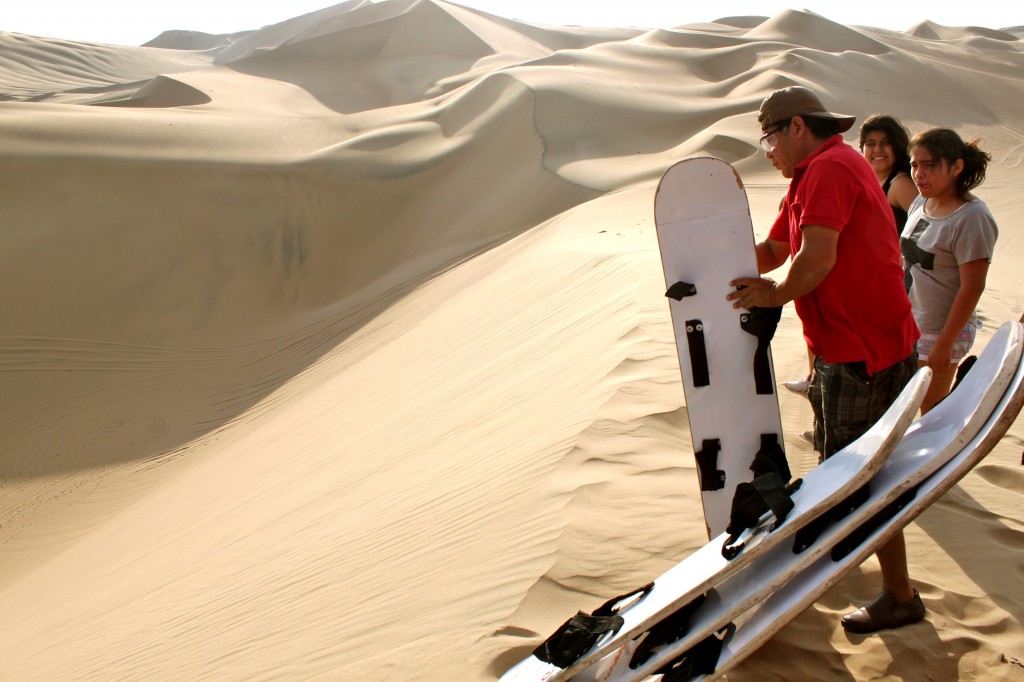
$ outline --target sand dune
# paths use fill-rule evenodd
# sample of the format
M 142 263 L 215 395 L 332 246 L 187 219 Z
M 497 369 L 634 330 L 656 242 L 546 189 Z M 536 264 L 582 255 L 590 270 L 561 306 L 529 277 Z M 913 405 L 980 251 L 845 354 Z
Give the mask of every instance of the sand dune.
M 969 27 L 948 27 L 929 21 L 924 21 L 909 29 L 907 33 L 916 37 L 929 39 L 950 41 L 961 40 L 969 42 L 976 42 L 980 39 L 1015 42 L 1019 38 L 1013 33 L 1013 29 L 999 30 L 973 26 Z
M 213 55 L 203 52 L 127 47 L 77 42 L 0 31 L 0 97 L 6 100 L 25 101 L 42 101 L 59 94 L 66 100 L 77 95 L 133 88 L 159 74 L 177 73 L 207 66 L 212 63 Z
M 920 23 L 907 33 L 841 25 L 802 11 L 653 30 L 535 27 L 436 0 L 352 1 L 271 26 L 216 37 L 173 30 L 138 49 L 0 34 L 0 203 L 5 210 L 0 318 L 0 680 L 495 679 L 568 616 L 657 576 L 706 539 L 652 217 L 653 187 L 667 165 L 688 155 L 713 153 L 735 164 L 746 182 L 758 231 L 765 232 L 785 184 L 758 154 L 755 110 L 767 91 L 793 82 L 812 86 L 839 112 L 893 112 L 915 130 L 942 124 L 982 138 L 996 159 L 981 190 L 1002 229 L 982 308 L 982 345 L 1000 323 L 1022 311 L 1018 186 L 1024 178 L 1024 48 L 1014 31 Z M 856 641 L 842 633 L 837 616 L 872 595 L 878 570 L 870 560 L 728 679 L 1024 679 L 1022 498 L 1024 430 L 1016 425 L 988 460 L 908 530 L 912 571 L 930 613 L 926 625 Z M 814 466 L 815 454 L 797 438 L 810 418 L 800 397 L 783 395 L 782 408 L 790 461 L 799 472 Z M 774 346 L 778 378 L 799 374 L 805 362 L 797 320 L 788 308 Z

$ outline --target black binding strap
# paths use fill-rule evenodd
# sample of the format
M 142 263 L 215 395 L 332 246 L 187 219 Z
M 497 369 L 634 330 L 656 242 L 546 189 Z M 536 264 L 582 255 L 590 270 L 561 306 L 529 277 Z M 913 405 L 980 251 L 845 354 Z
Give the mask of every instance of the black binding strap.
M 784 482 L 788 482 L 792 475 L 785 453 L 780 441 L 779 434 L 774 433 L 760 434 L 761 447 L 757 452 L 750 467 L 756 477 L 772 472 L 777 473 Z
M 609 600 L 593 611 L 591 615 L 598 616 L 608 616 L 617 614 L 624 610 L 623 603 L 635 597 L 640 597 L 629 604 L 627 608 L 633 606 L 649 594 L 653 590 L 655 583 L 652 581 L 630 592 L 620 595 Z
M 826 529 L 854 511 L 870 497 L 870 485 L 866 482 L 863 486 L 797 531 L 794 538 L 793 551 L 796 555 L 801 553 L 813 545 Z
M 957 368 L 954 382 L 950 391 L 951 394 L 957 388 L 967 375 L 967 374 L 977 361 L 977 356 L 971 355 L 963 359 Z
M 702 320 L 686 320 L 685 325 L 694 387 L 701 387 L 710 385 L 708 362 L 704 338 L 704 326 Z
M 695 285 L 691 283 L 680 281 L 670 286 L 665 295 L 670 298 L 679 301 L 686 297 L 694 296 L 698 293 Z
M 564 623 L 546 640 L 533 651 L 534 657 L 564 669 L 577 661 L 585 654 L 607 633 L 617 633 L 624 623 L 624 619 L 618 615 L 623 602 L 640 595 L 628 605 L 631 606 L 650 593 L 655 584 L 651 582 L 631 592 L 613 598 L 606 602 L 591 614 L 587 614 L 581 611 Z
M 791 472 L 778 435 L 774 433 L 761 434 L 761 445 L 750 467 L 755 479 L 751 484 L 743 484 L 743 494 L 738 487 L 734 495 L 729 531 L 730 535 L 723 547 L 723 556 L 730 560 L 738 555 L 745 545 L 736 543 L 740 534 L 747 528 L 753 527 L 769 508 L 777 517 L 769 531 L 775 530 L 793 508 L 792 494 L 802 486 L 802 480 L 798 479 L 790 484 Z M 770 475 L 776 477 L 781 484 L 781 492 L 776 489 L 776 479 L 766 477 Z
M 655 648 L 677 641 L 687 634 L 693 613 L 706 601 L 708 595 L 704 594 L 697 597 L 650 628 L 643 639 L 637 646 L 630 660 L 629 667 L 634 670 L 645 664 L 653 656 Z
M 753 361 L 753 368 L 755 381 L 756 393 L 760 395 L 770 395 L 774 393 L 774 386 L 769 355 L 770 342 L 774 335 L 781 316 L 782 307 L 755 307 L 740 316 L 740 325 L 743 330 L 755 336 L 758 342 Z
M 833 562 L 837 562 L 844 558 L 865 541 L 869 536 L 903 509 L 917 496 L 918 485 L 904 493 L 861 525 L 833 547 L 830 554 Z
M 712 491 L 724 488 L 726 479 L 726 471 L 718 469 L 717 459 L 721 448 L 720 439 L 703 439 L 702 444 L 702 449 L 695 453 L 701 487 L 701 491 Z
M 765 512 L 771 510 L 775 517 L 775 521 L 771 528 L 772 531 L 782 523 L 795 506 L 791 498 L 791 491 L 777 473 L 771 472 L 758 477 L 749 483 L 745 482 L 738 484 L 733 499 L 729 525 L 726 530 L 729 535 L 722 547 L 722 556 L 729 561 L 739 555 L 745 545 L 736 543 L 744 531 L 756 525 Z
M 598 642 L 605 633 L 618 631 L 625 622 L 621 616 L 594 616 L 578 611 L 577 615 L 568 620 L 546 640 L 533 651 L 533 655 L 540 660 L 565 669 L 577 661 Z
M 693 678 L 702 675 L 710 675 L 717 669 L 719 657 L 726 638 L 732 636 L 736 630 L 735 624 L 731 623 L 715 634 L 711 634 L 655 673 L 663 675 L 662 682 L 687 682 Z

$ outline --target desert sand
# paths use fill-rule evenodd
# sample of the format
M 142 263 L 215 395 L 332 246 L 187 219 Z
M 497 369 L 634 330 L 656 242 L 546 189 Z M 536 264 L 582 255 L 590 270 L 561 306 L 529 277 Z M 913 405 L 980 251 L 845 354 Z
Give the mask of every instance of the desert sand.
M 654 578 L 706 541 L 653 219 L 653 193 L 660 174 L 679 158 L 708 153 L 734 163 L 746 183 L 757 233 L 764 236 L 786 183 L 758 153 L 756 107 L 771 89 L 791 84 L 812 86 L 835 112 L 895 114 L 915 132 L 940 124 L 980 138 L 995 157 L 980 195 L 1002 228 L 981 312 L 980 350 L 1000 323 L 1023 311 L 1024 49 L 1020 30 L 938 26 L 925 20 L 905 33 L 843 24 L 798 11 L 655 30 L 531 26 L 436 0 L 353 1 L 279 24 L 219 37 L 172 30 L 139 48 L 0 33 L 0 560 L 0 679 L 20 682 L 74 680 L 494 680 L 571 615 Z M 880 574 L 871 558 L 731 675 L 729 680 L 1024 680 L 1024 424 L 1018 424 L 969 476 L 907 529 L 912 574 L 929 612 L 925 623 L 867 638 L 846 635 L 838 617 L 875 595 Z M 777 380 L 801 376 L 806 362 L 798 319 L 788 305 L 773 345 Z M 817 458 L 799 436 L 811 419 L 804 399 L 783 391 L 781 402 L 789 459 L 799 475 Z

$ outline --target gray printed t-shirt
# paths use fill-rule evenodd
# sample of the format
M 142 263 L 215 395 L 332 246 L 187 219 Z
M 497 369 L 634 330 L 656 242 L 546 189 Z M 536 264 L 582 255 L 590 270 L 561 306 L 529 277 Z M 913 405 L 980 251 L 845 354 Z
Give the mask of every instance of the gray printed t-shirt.
M 913 281 L 908 293 L 917 325 L 921 330 L 937 330 L 943 327 L 954 299 L 960 287 L 959 265 L 981 259 L 991 262 L 998 231 L 994 218 L 983 201 L 974 199 L 944 218 L 934 218 L 924 213 L 926 198 L 918 196 L 910 206 L 907 221 L 901 236 L 901 249 Z M 977 323 L 976 315 L 972 314 L 971 322 Z

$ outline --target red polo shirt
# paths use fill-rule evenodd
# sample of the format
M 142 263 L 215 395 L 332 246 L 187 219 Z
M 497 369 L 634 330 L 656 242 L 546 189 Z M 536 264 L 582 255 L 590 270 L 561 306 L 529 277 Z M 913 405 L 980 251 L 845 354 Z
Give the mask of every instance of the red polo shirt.
M 904 286 L 904 277 L 892 211 L 873 170 L 861 154 L 835 134 L 797 166 L 781 211 L 769 234 L 769 239 L 789 243 L 791 256 L 800 249 L 803 225 L 823 226 L 839 231 L 835 265 L 822 282 L 812 291 L 794 302 L 810 350 L 828 363 L 865 361 L 868 373 L 873 374 L 904 359 L 910 354 L 919 335 Z

